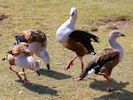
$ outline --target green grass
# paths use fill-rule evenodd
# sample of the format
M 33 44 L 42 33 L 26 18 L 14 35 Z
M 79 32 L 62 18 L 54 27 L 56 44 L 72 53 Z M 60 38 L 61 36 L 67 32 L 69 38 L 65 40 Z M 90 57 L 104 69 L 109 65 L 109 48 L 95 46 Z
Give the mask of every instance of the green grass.
M 132 14 L 133 8 L 133 0 L 0 0 L 0 15 L 4 14 L 9 16 L 8 18 L 0 22 L 0 60 L 4 56 L 9 47 L 14 43 L 14 35 L 19 32 L 25 30 L 33 28 L 39 29 L 45 32 L 48 38 L 48 51 L 50 55 L 51 61 L 51 65 L 52 71 L 48 72 L 46 70 L 42 70 L 42 75 L 38 78 L 35 73 L 28 72 L 28 77 L 34 84 L 25 85 L 21 82 L 18 81 L 16 75 L 8 69 L 9 65 L 6 60 L 5 62 L 0 61 L 0 99 L 5 100 L 66 100 L 92 100 L 97 99 L 108 100 L 131 100 L 133 97 L 133 72 L 132 74 L 133 68 L 133 52 L 132 54 L 133 48 L 133 12 Z M 104 27 L 110 25 L 110 22 L 104 23 L 110 18 L 115 20 L 120 18 L 124 15 L 131 25 L 127 26 L 124 24 L 118 25 L 120 30 L 126 34 L 126 38 L 119 39 L 119 41 L 125 49 L 125 56 L 122 62 L 116 67 L 113 69 L 112 76 L 114 79 L 113 83 L 116 88 L 115 92 L 109 93 L 104 90 L 106 86 L 106 82 L 104 78 L 100 76 L 91 75 L 85 78 L 85 80 L 77 82 L 72 81 L 71 77 L 78 76 L 80 72 L 80 65 L 79 60 L 76 60 L 72 69 L 65 71 L 63 69 L 67 64 L 70 59 L 76 54 L 62 47 L 62 45 L 57 42 L 55 36 L 56 31 L 59 25 L 61 25 L 64 21 L 68 19 L 69 15 L 70 8 L 74 6 L 78 8 L 78 17 L 76 25 L 77 29 L 81 29 L 90 31 L 92 27 L 98 28 L 98 32 L 91 32 L 97 35 L 100 39 L 100 44 L 94 43 L 94 46 L 97 52 L 109 46 L 108 40 L 108 34 L 111 30 L 110 28 Z M 86 55 L 84 58 L 85 65 L 91 58 L 91 56 Z M 41 67 L 46 68 L 45 64 L 41 63 Z M 117 22 L 113 22 L 114 24 Z

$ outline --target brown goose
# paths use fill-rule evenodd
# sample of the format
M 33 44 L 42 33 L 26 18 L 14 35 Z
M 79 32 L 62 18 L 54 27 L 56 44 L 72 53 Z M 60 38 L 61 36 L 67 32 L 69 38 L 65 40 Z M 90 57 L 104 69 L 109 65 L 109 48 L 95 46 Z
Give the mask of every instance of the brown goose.
M 28 45 L 29 50 L 33 52 L 34 55 L 35 53 L 38 57 L 43 58 L 43 59 L 47 66 L 47 69 L 50 69 L 50 60 L 49 55 L 46 49 L 47 47 L 47 38 L 44 32 L 43 32 L 39 30 L 35 30 L 31 29 L 33 30 L 28 30 L 20 32 L 21 33 L 15 36 L 17 43 L 21 42 L 25 42 L 29 43 L 29 47 Z
M 112 70 L 116 65 L 120 62 L 124 55 L 124 49 L 122 47 L 116 40 L 118 37 L 125 36 L 123 33 L 117 30 L 115 30 L 111 32 L 109 36 L 109 42 L 111 46 L 111 48 L 107 48 L 95 55 L 94 58 L 90 61 L 89 62 L 89 63 L 82 73 L 80 75 L 78 78 L 74 78 L 74 80 L 81 80 L 86 76 L 89 74 L 95 73 L 95 74 L 104 76 L 107 80 L 108 82 L 108 86 L 107 91 L 111 91 L 113 90 L 112 83 L 112 79 L 110 77 Z
M 91 43 L 92 41 L 97 42 L 98 42 L 98 37 L 89 33 L 84 31 L 78 30 L 75 29 L 75 25 L 77 17 L 77 8 L 73 7 L 72 7 L 70 11 L 70 18 L 64 23 L 59 27 L 56 33 L 56 37 L 59 42 L 65 47 L 70 50 L 74 51 L 75 52 L 77 56 L 73 58 L 65 68 L 65 69 L 69 69 L 73 64 L 73 61 L 78 57 L 80 59 L 81 63 L 81 70 L 82 72 L 84 67 L 83 60 L 83 56 L 87 54 L 94 54 L 92 55 L 96 54 L 93 47 Z

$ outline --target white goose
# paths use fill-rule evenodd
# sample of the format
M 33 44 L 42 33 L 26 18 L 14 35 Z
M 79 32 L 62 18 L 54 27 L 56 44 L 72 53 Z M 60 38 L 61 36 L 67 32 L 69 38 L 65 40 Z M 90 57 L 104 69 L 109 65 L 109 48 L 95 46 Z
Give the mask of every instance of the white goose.
M 91 43 L 92 41 L 97 42 L 98 42 L 98 37 L 87 32 L 79 30 L 75 30 L 75 25 L 77 17 L 77 9 L 74 7 L 72 7 L 70 11 L 70 18 L 64 23 L 59 27 L 56 33 L 56 37 L 59 42 L 65 47 L 70 50 L 74 51 L 77 55 L 77 56 L 73 58 L 65 68 L 65 69 L 69 69 L 71 66 L 72 64 L 73 66 L 73 61 L 78 57 L 80 59 L 81 63 L 81 70 L 82 72 L 84 67 L 83 60 L 84 59 L 82 59 L 84 55 L 89 54 L 94 54 L 92 55 L 96 54 L 93 47 Z
M 122 47 L 116 40 L 118 37 L 125 36 L 123 33 L 117 30 L 115 30 L 111 32 L 109 36 L 109 41 L 111 48 L 107 48 L 100 52 L 95 55 L 93 59 L 92 58 L 90 62 L 89 60 L 89 64 L 87 66 L 78 78 L 74 78 L 74 80 L 81 80 L 89 74 L 95 73 L 95 74 L 104 76 L 107 79 L 108 83 L 109 87 L 108 85 L 107 91 L 109 91 L 109 92 L 113 90 L 114 88 L 112 86 L 112 79 L 110 77 L 112 70 L 122 59 L 124 55 L 124 49 Z
M 32 54 L 27 47 L 17 44 L 18 45 L 13 45 L 15 46 L 11 47 L 11 49 L 7 54 L 7 60 L 9 61 L 10 67 L 9 67 L 11 71 L 15 72 L 17 76 L 18 76 L 21 81 L 22 79 L 22 78 L 17 71 L 15 71 L 12 67 L 12 65 L 18 66 L 22 68 L 24 77 L 24 83 L 30 83 L 30 82 L 27 78 L 25 73 L 25 69 L 29 69 L 33 70 L 39 75 L 40 75 L 39 70 L 40 68 L 38 67 L 40 67 L 38 62 L 33 58 Z

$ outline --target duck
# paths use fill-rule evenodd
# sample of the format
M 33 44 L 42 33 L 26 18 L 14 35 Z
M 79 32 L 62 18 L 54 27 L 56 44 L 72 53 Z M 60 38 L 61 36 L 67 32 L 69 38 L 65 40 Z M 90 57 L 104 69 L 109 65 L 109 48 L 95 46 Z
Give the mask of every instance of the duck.
M 45 33 L 40 30 L 32 29 L 27 30 L 23 31 L 16 35 L 15 34 L 15 38 L 17 42 L 18 43 L 23 42 L 28 43 L 28 47 L 31 52 L 36 55 L 40 58 L 42 58 L 46 65 L 48 70 L 50 70 L 50 59 L 49 54 L 46 49 L 47 47 L 47 38 Z
M 65 70 L 70 69 L 73 64 L 73 63 L 76 58 L 80 58 L 79 59 L 81 63 L 81 70 L 82 72 L 84 68 L 83 57 L 84 55 L 88 54 L 95 55 L 96 53 L 93 46 L 92 46 L 91 42 L 99 42 L 98 39 L 100 39 L 96 36 L 86 31 L 80 30 L 75 29 L 75 26 L 77 18 L 77 9 L 76 7 L 72 7 L 70 11 L 70 16 L 68 20 L 66 21 L 57 29 L 56 34 L 57 41 L 60 43 L 66 48 L 76 53 L 76 56 L 72 59 L 70 61 L 66 67 L 65 66 Z
M 38 62 L 36 60 L 32 55 L 32 52 L 25 46 L 21 46 L 23 45 L 15 44 L 17 45 L 13 45 L 7 53 L 6 57 L 9 63 L 10 64 L 9 69 L 15 73 L 21 81 L 22 80 L 23 80 L 24 83 L 31 83 L 27 78 L 26 76 L 25 69 L 29 69 L 36 72 L 40 77 L 40 71 L 39 73 L 40 67 L 40 66 Z M 24 71 L 20 73 L 13 69 L 12 66 L 19 66 L 21 69 L 22 67 L 22 71 Z M 24 75 L 24 79 L 22 79 L 23 78 L 19 75 L 22 74 Z
M 111 46 L 110 48 L 106 48 L 102 50 L 102 51 L 98 53 L 90 60 L 88 64 L 84 70 L 80 75 L 79 77 L 73 79 L 76 80 L 81 80 L 86 77 L 86 76 L 91 74 L 94 73 L 97 75 L 101 75 L 102 76 L 106 79 L 108 83 L 108 87 L 105 89 L 110 92 L 114 90 L 113 85 L 112 87 L 112 82 L 111 73 L 114 67 L 120 63 L 124 56 L 124 48 L 115 40 L 120 37 L 125 37 L 125 34 L 118 30 L 112 30 L 114 31 L 110 32 L 108 41 L 109 41 L 110 46 Z

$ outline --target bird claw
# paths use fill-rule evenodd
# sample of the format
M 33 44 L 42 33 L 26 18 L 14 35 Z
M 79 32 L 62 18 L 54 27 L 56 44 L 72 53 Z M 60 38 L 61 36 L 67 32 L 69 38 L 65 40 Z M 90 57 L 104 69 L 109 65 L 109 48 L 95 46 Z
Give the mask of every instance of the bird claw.
M 29 80 L 25 79 L 23 80 L 25 84 L 27 84 L 31 83 Z
M 47 70 L 50 70 L 50 66 L 48 64 L 47 66 Z
M 108 87 L 106 90 L 106 91 L 111 92 L 115 89 L 112 87 Z
M 71 68 L 72 65 L 73 67 L 73 61 L 72 61 L 63 69 L 67 70 Z
M 70 66 L 67 66 L 63 69 L 67 70 L 70 69 Z
M 24 75 L 24 72 L 18 72 L 19 75 Z
M 78 81 L 82 79 L 78 77 L 77 77 L 75 78 L 71 78 L 75 81 Z
M 22 77 L 17 73 L 16 73 L 19 79 L 22 80 Z
M 67 70 L 71 68 L 71 64 L 68 65 L 63 69 Z
M 19 80 L 22 80 L 22 77 L 18 76 Z

